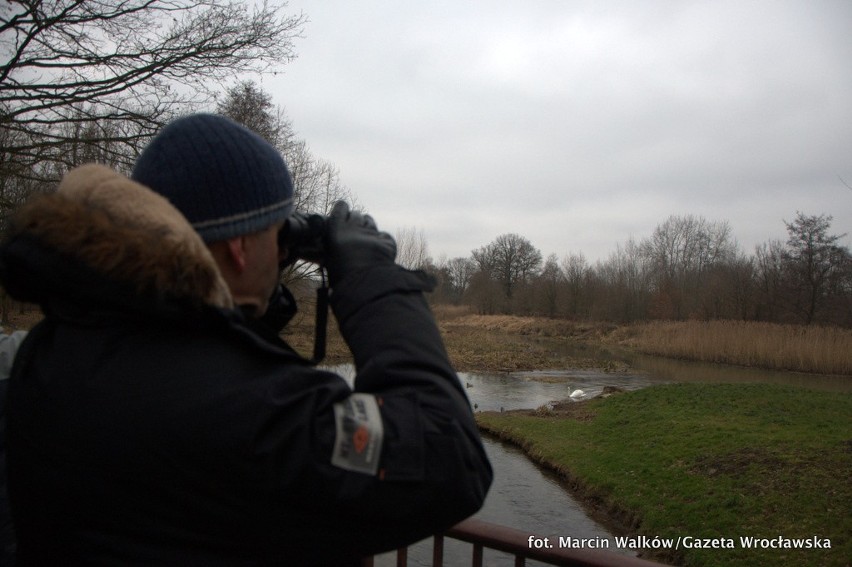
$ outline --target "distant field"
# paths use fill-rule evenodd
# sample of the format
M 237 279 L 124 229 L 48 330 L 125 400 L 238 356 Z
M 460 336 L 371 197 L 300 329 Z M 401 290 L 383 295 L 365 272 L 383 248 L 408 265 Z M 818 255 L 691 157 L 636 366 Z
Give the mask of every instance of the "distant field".
M 852 330 L 832 327 L 785 325 L 755 322 L 727 321 L 690 321 L 678 322 L 660 321 L 623 325 L 601 322 L 578 322 L 559 319 L 502 315 L 477 315 L 464 308 L 437 306 L 434 311 L 444 330 L 476 330 L 496 336 L 526 336 L 617 344 L 648 354 L 683 359 L 792 371 L 829 374 L 852 375 Z M 452 341 L 448 339 L 448 345 L 452 353 Z
M 659 551 L 654 558 L 680 565 L 712 567 L 748 565 L 847 566 L 852 555 L 852 413 L 852 394 L 804 392 L 797 388 L 760 384 L 678 384 L 652 387 L 586 402 L 522 412 L 478 413 L 481 428 L 520 445 L 534 459 L 561 473 L 583 496 L 623 523 L 626 534 L 665 538 L 689 537 L 715 539 L 722 548 Z M 757 538 L 757 548 L 748 549 L 741 538 Z M 793 545 L 820 545 L 796 550 Z

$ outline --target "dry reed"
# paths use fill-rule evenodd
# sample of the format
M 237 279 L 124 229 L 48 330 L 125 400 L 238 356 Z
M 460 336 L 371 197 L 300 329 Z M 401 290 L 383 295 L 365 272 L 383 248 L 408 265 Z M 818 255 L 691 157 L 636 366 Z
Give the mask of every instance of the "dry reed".
M 707 322 L 690 321 L 686 322 L 652 322 L 638 326 L 630 344 L 644 353 L 671 357 L 766 368 L 829 374 L 852 375 L 852 330 L 832 327 L 782 325 L 767 323 L 732 321 L 713 321 Z

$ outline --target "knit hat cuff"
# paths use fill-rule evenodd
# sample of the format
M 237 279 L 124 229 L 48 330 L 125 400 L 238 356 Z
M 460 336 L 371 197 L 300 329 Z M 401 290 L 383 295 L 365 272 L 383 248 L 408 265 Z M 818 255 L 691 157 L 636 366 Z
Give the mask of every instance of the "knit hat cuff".
M 211 242 L 233 238 L 242 235 L 261 231 L 287 219 L 294 209 L 294 199 L 290 197 L 279 202 L 255 210 L 193 223 L 192 226 L 205 242 Z

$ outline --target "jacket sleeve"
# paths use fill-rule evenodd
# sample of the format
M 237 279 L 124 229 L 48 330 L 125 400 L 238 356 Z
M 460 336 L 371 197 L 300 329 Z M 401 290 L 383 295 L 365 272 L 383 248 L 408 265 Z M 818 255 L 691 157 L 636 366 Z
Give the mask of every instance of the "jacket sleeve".
M 354 356 L 356 371 L 353 398 L 335 406 L 337 433 L 332 456 L 333 466 L 346 468 L 354 458 L 351 449 L 365 448 L 364 442 L 372 439 L 369 415 L 359 421 L 358 410 L 368 406 L 377 408 L 381 418 L 381 455 L 375 472 L 368 470 L 349 474 L 342 501 L 350 503 L 362 516 L 366 508 L 372 524 L 385 526 L 398 541 L 389 540 L 386 532 L 382 544 L 391 547 L 425 537 L 449 527 L 477 511 L 482 506 L 492 479 L 492 470 L 481 441 L 469 402 L 447 355 L 439 331 L 423 294 L 431 285 L 431 279 L 421 272 L 411 272 L 396 265 L 368 269 L 348 276 L 333 289 L 331 303 L 342 334 Z M 348 424 L 355 437 L 346 440 L 347 420 L 354 415 Z

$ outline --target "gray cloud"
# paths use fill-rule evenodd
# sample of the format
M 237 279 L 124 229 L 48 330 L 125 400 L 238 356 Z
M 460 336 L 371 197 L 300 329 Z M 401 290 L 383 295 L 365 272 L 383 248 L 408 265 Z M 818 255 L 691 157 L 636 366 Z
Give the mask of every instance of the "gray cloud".
M 305 39 L 298 42 L 299 59 L 263 85 L 288 112 L 298 132 L 316 154 L 338 165 L 342 178 L 385 229 L 415 226 L 425 231 L 432 255 L 463 256 L 505 232 L 516 232 L 530 239 L 545 255 L 582 251 L 589 259 L 604 258 L 629 237 L 643 238 L 671 214 L 697 214 L 712 220 L 728 220 L 745 250 L 770 238 L 785 238 L 783 219 L 791 220 L 797 211 L 834 214 L 834 232 L 852 232 L 852 193 L 838 178 L 852 182 L 852 4 L 844 1 L 786 2 L 395 2 L 374 0 L 307 2 L 289 2 L 310 17 Z

